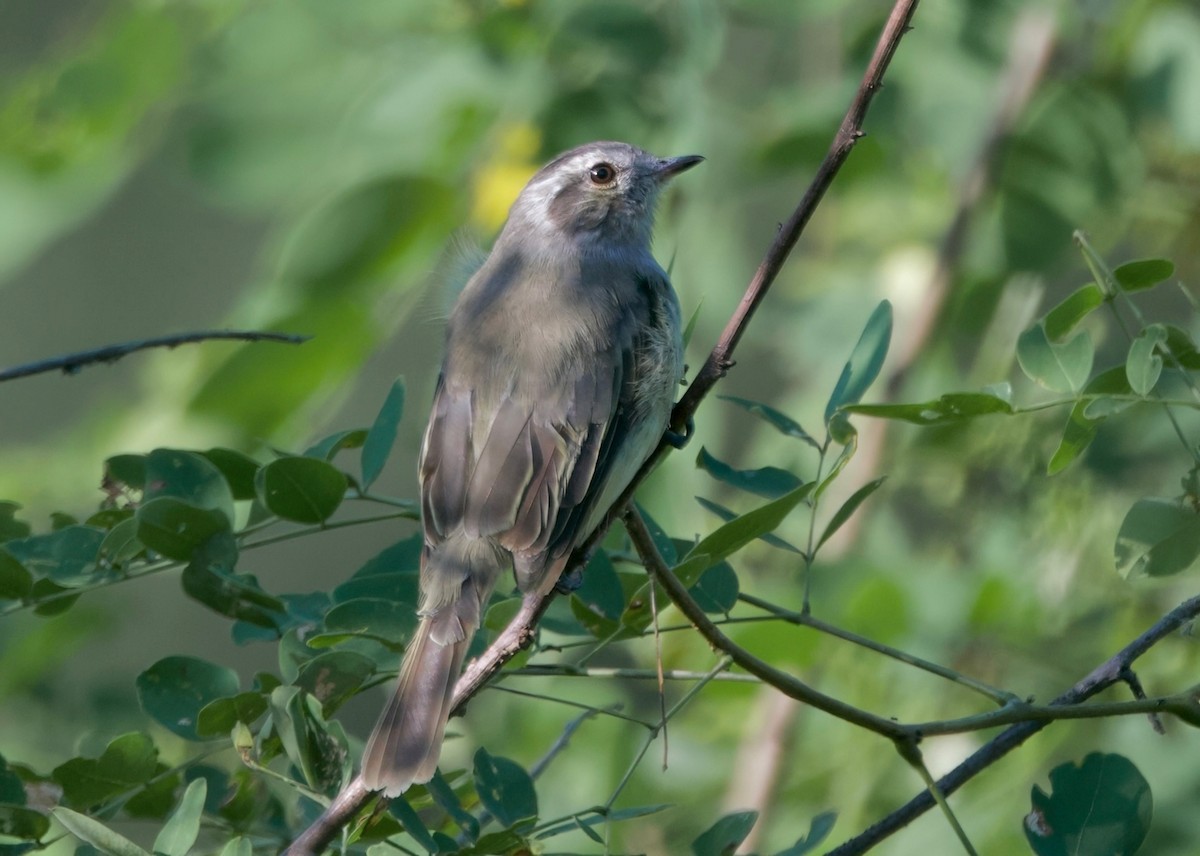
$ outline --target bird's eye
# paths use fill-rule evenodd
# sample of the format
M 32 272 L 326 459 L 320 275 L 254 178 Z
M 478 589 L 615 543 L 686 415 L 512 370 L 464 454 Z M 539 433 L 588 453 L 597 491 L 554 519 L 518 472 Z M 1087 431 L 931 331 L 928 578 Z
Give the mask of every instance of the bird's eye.
M 594 185 L 601 186 L 605 186 L 610 184 L 616 179 L 616 169 L 610 164 L 603 162 L 592 165 L 589 171 L 589 178 Z

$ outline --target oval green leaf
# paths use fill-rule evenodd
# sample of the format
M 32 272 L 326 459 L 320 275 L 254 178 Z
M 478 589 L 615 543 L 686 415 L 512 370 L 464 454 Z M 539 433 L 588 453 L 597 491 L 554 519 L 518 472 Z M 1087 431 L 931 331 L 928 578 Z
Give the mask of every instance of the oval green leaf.
M 137 540 L 149 548 L 168 558 L 179 560 L 188 560 L 195 550 L 218 534 L 229 530 L 229 519 L 222 513 L 216 510 L 198 507 L 175 497 L 164 496 L 151 500 L 137 510 L 135 515 Z
M 173 813 L 155 839 L 153 850 L 156 856 L 186 856 L 199 835 L 201 818 L 207 793 L 207 781 L 203 778 L 197 778 L 191 782 L 185 791 L 177 810 Z
M 261 468 L 256 476 L 256 487 L 259 498 L 270 511 L 283 519 L 301 523 L 315 524 L 325 521 L 338 509 L 345 495 L 347 484 L 345 475 L 331 465 L 315 458 L 294 456 L 281 458 Z
M 395 380 L 374 422 L 368 431 L 361 453 L 361 470 L 364 489 L 369 488 L 382 471 L 395 443 L 398 427 L 402 417 L 405 399 L 405 386 L 403 376 Z
M 200 711 L 208 704 L 220 698 L 235 696 L 239 689 L 238 677 L 233 670 L 201 659 L 184 656 L 171 656 L 160 660 L 137 677 L 136 684 L 138 698 L 143 711 L 170 731 L 188 740 L 203 740 L 197 729 Z
M 1048 338 L 1045 327 L 1040 323 L 1028 329 L 1019 336 L 1017 346 L 1017 358 L 1022 369 L 1030 379 L 1055 392 L 1075 392 L 1081 389 L 1088 380 L 1094 359 L 1094 350 L 1091 339 L 1086 331 L 1081 331 L 1064 343 L 1053 342 Z
M 1165 344 L 1167 339 L 1167 332 L 1164 326 L 1159 324 L 1153 324 L 1146 327 L 1134 340 L 1131 344 L 1125 365 L 1127 378 L 1131 389 L 1140 396 L 1149 394 L 1159 379 L 1163 366 L 1163 358 L 1155 352 L 1158 347 Z
M 1032 809 L 1025 819 L 1024 827 L 1027 840 L 1038 856 L 1060 856 L 1067 853 L 1077 856 L 1108 856 L 1137 853 L 1149 830 L 1154 805 L 1149 785 L 1132 761 L 1120 755 L 1093 752 L 1078 766 L 1068 762 L 1059 766 L 1050 772 L 1051 795 L 1034 785 L 1031 795 Z
M 1170 278 L 1174 274 L 1175 266 L 1170 260 L 1162 259 L 1146 259 L 1127 262 L 1117 267 L 1112 273 L 1124 291 L 1131 292 L 1144 290 Z
M 1190 506 L 1171 499 L 1155 498 L 1144 498 L 1137 501 L 1125 516 L 1118 533 L 1114 551 L 1118 573 L 1129 579 L 1145 576 L 1167 576 L 1181 572 L 1192 566 L 1200 555 L 1200 515 Z
M 477 793 L 482 804 L 505 828 L 510 829 L 525 821 L 536 819 L 538 811 L 537 799 L 532 780 L 526 770 L 517 763 L 506 758 L 491 755 L 482 747 L 475 753 L 473 774 Z

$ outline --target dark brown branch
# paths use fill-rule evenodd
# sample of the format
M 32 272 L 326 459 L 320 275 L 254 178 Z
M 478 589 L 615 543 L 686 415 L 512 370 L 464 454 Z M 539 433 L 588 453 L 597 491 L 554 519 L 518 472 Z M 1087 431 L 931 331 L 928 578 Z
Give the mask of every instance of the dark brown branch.
M 918 0 L 896 0 L 859 88 L 829 150 L 796 209 L 780 229 L 714 349 L 672 412 L 672 425 L 678 430 L 689 424 L 699 404 L 731 366 L 732 355 L 751 318 L 857 140 L 861 137 L 864 116 L 915 10 Z M 486 681 L 533 638 L 536 625 L 553 597 L 553 592 L 537 603 L 526 603 L 504 631 L 482 656 L 467 667 L 455 687 L 455 710 L 459 711 Z M 314 856 L 322 851 L 339 831 L 374 797 L 357 777 L 335 798 L 330 807 L 288 847 L 287 856 Z M 665 440 L 632 480 L 601 525 L 575 552 L 567 568 L 582 567 L 611 525 L 623 511 L 635 491 L 671 447 Z
M 1158 642 L 1200 616 L 1200 595 L 1178 605 L 1142 634 L 1052 702 L 1052 706 L 1074 705 L 1082 702 L 1123 680 L 1135 661 Z M 1009 727 L 970 756 L 936 783 L 942 794 L 948 796 L 976 775 L 1019 746 L 1048 725 L 1051 721 L 1027 721 Z M 863 853 L 935 806 L 929 791 L 923 791 L 906 804 L 853 838 L 827 853 L 826 856 L 852 856 Z
M 260 331 L 219 330 L 215 331 L 198 331 L 110 345 L 95 349 L 56 357 L 32 363 L 17 366 L 0 371 L 0 383 L 47 372 L 60 371 L 66 374 L 75 374 L 86 366 L 98 363 L 112 363 L 133 352 L 155 348 L 174 348 L 180 345 L 212 340 L 266 341 L 292 344 L 301 344 L 309 340 L 309 336 Z

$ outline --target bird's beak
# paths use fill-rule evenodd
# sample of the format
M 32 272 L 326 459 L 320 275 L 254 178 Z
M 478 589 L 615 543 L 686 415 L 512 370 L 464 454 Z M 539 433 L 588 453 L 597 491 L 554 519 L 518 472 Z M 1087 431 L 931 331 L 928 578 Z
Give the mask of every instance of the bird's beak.
M 665 158 L 659 161 L 655 174 L 660 180 L 665 180 L 685 171 L 701 162 L 706 158 L 698 155 L 687 155 L 671 158 Z

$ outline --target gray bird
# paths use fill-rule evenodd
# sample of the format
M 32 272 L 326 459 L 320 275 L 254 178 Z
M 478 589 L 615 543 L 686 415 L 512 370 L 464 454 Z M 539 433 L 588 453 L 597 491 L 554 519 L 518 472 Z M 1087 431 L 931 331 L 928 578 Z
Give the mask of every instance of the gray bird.
M 499 577 L 510 567 L 526 602 L 540 599 L 555 585 L 573 549 L 590 534 L 665 434 L 683 364 L 679 306 L 666 274 L 650 253 L 655 201 L 666 180 L 704 160 L 699 155 L 660 159 L 624 142 L 595 142 L 570 150 L 544 166 L 521 191 L 488 258 L 468 282 L 449 318 L 445 357 L 423 443 L 419 470 L 425 547 L 420 571 L 421 621 L 401 666 L 397 690 L 379 719 L 365 749 L 362 776 L 367 787 L 393 797 L 434 775 L 455 685 L 467 649 Z

